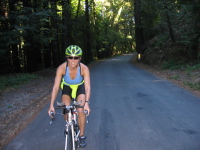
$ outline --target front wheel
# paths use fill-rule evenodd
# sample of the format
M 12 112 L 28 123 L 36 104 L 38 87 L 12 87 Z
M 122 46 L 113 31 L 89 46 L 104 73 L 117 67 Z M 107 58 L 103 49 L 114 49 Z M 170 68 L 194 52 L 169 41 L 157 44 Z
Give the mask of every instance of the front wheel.
M 68 127 L 68 131 L 66 131 L 65 135 L 66 133 L 65 140 L 65 150 L 73 150 L 72 138 L 72 134 L 71 127 Z
M 79 126 L 77 125 L 76 124 L 74 130 L 76 139 L 75 142 L 75 147 L 78 148 L 79 146 L 79 139 L 78 139 L 80 132 Z

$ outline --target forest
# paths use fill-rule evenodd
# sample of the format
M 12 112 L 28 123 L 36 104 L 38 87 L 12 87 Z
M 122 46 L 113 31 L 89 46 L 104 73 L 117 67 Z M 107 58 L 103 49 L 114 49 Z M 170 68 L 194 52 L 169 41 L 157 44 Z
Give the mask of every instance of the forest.
M 79 45 L 83 50 L 83 63 L 88 64 L 95 60 L 106 58 L 119 54 L 134 52 L 138 53 L 142 62 L 149 64 L 160 64 L 168 62 L 184 64 L 189 63 L 200 63 L 200 0 L 81 0 L 1 0 L 0 5 L 0 74 L 21 73 L 28 73 L 49 68 L 55 68 L 65 60 L 65 49 L 70 45 Z

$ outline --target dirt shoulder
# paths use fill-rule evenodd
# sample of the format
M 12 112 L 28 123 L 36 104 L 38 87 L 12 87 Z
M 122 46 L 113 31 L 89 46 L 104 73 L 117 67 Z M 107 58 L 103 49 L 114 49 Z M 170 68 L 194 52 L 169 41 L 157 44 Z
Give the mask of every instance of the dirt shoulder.
M 41 71 L 36 73 L 38 76 L 38 78 L 30 81 L 30 82 L 19 86 L 17 89 L 13 88 L 11 88 L 5 91 L 0 97 L 0 131 L 0 149 L 4 149 L 2 148 L 7 144 L 17 135 L 28 126 L 28 125 L 39 113 L 44 106 L 48 103 L 50 99 L 50 95 L 52 88 L 54 80 L 55 74 L 55 70 L 44 70 L 46 71 Z

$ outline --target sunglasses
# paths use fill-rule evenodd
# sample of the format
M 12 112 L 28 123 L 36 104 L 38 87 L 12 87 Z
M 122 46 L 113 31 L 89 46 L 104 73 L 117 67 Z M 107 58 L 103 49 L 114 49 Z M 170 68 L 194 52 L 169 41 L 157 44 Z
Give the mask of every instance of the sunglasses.
M 77 60 L 81 57 L 68 57 L 66 58 L 71 59 Z

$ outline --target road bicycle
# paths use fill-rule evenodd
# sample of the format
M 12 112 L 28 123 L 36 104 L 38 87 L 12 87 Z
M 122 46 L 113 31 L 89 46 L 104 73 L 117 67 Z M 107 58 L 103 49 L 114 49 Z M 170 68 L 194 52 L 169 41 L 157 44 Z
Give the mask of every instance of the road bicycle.
M 56 109 L 62 108 L 63 109 L 63 113 L 57 113 L 51 112 L 51 114 L 53 117 L 50 123 L 51 125 L 55 114 L 60 115 L 67 115 L 68 117 L 66 121 L 66 128 L 64 132 L 65 138 L 65 150 L 76 150 L 79 146 L 80 143 L 79 138 L 80 131 L 78 123 L 78 112 L 81 112 L 76 109 L 78 108 L 82 108 L 85 106 L 79 106 L 81 105 L 81 101 L 76 103 L 75 98 L 72 99 L 72 104 L 68 106 L 67 106 L 63 103 L 61 103 L 57 102 L 57 106 Z M 86 111 L 81 111 L 83 112 L 87 115 L 88 112 Z M 88 121 L 86 117 L 86 121 L 88 124 Z

